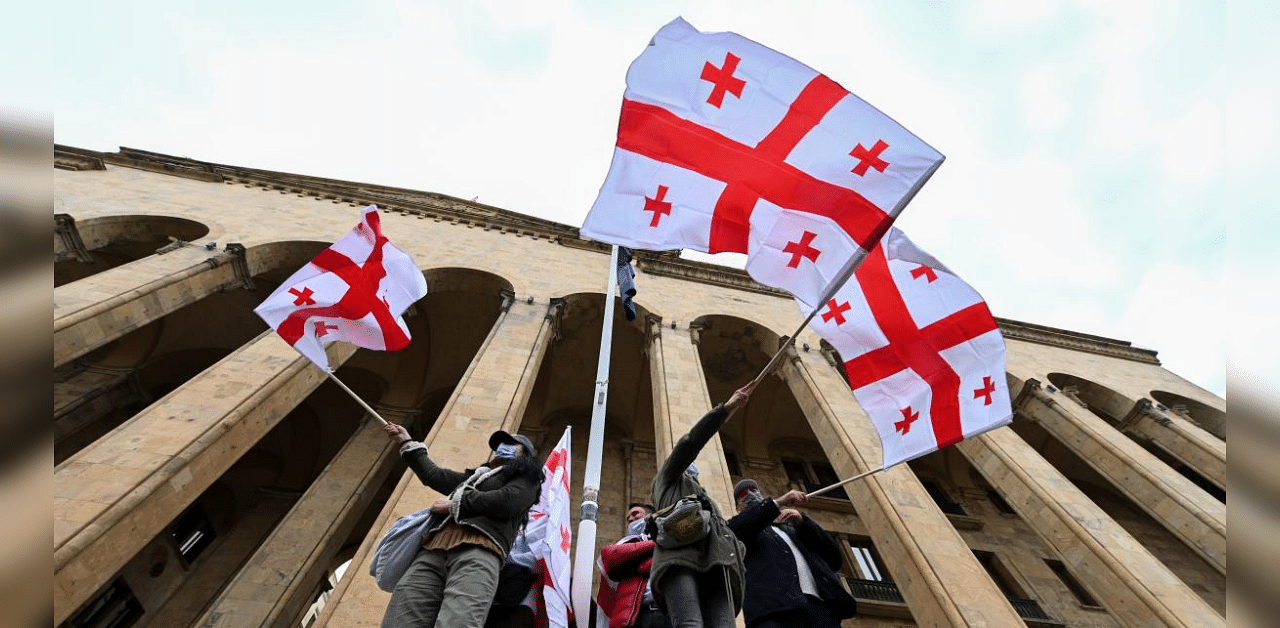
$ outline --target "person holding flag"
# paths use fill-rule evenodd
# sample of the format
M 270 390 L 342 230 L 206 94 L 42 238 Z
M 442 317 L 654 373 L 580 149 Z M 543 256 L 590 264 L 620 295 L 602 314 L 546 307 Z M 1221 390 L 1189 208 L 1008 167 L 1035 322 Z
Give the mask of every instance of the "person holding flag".
M 389 438 L 400 446 L 400 454 L 423 483 L 446 496 L 439 499 L 429 508 L 434 518 L 424 537 L 422 549 L 394 588 L 381 628 L 483 627 L 496 590 L 500 571 L 519 529 L 527 523 L 529 510 L 538 502 L 544 473 L 532 442 L 525 436 L 496 430 L 488 439 L 492 453 L 487 463 L 465 473 L 441 468 L 429 458 L 426 444 L 412 439 L 403 427 L 390 422 L 384 428 Z
M 656 530 L 651 582 L 655 598 L 675 628 L 731 628 L 743 602 L 744 580 L 744 547 L 729 528 L 719 509 L 700 484 L 694 460 L 702 449 L 736 410 L 745 405 L 753 388 L 752 382 L 734 392 L 729 400 L 707 412 L 676 444 L 654 478 L 652 492 L 653 502 L 658 510 L 654 515 Z

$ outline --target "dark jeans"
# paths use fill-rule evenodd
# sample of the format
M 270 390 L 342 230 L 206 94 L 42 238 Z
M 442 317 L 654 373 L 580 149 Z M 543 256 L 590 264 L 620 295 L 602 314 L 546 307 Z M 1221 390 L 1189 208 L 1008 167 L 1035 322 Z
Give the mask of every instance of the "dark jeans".
M 825 604 L 819 599 L 807 595 L 808 604 L 800 608 L 765 616 L 752 624 L 751 628 L 839 628 L 842 624 L 827 609 Z
M 672 567 L 662 578 L 661 588 L 667 615 L 673 628 L 734 628 L 736 615 L 723 568 L 714 568 L 707 572 L 699 573 L 683 567 Z
M 665 613 L 657 607 L 656 603 L 649 603 L 642 606 L 638 614 L 636 621 L 633 625 L 633 628 L 671 628 L 671 624 Z

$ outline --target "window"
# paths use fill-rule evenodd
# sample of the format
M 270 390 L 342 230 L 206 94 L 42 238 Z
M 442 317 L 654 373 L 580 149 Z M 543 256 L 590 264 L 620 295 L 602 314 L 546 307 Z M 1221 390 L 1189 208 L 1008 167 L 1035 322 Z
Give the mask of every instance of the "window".
M 853 578 L 863 580 L 882 582 L 893 582 L 879 557 L 870 539 L 850 538 L 849 543 L 853 559 L 852 567 L 854 571 Z
M 1064 564 L 1059 561 L 1046 559 L 1045 562 L 1077 599 L 1082 605 L 1096 607 L 1101 606 L 1089 593 L 1070 573 L 1066 568 Z
M 783 459 L 781 462 L 789 483 L 792 487 L 809 492 L 837 483 L 841 480 L 831 466 L 823 463 L 811 463 L 799 460 L 789 459 Z M 848 496 L 843 487 L 824 493 L 823 497 L 828 497 L 847 500 Z
M 1016 511 L 1011 506 L 1003 497 L 999 492 L 994 489 L 988 489 L 987 494 L 989 499 L 1000 513 L 1006 515 L 1017 515 Z
M 213 527 L 203 508 L 198 505 L 194 505 L 177 518 L 169 531 L 176 542 L 179 553 L 188 566 L 192 564 L 216 537 Z
M 1013 582 L 1012 578 L 998 561 L 992 552 L 973 550 L 974 555 L 1003 594 L 1007 597 L 1023 597 L 1022 592 Z
M 122 577 L 117 577 L 94 598 L 64 624 L 62 628 L 124 628 L 134 625 L 144 614 L 143 608 Z
M 962 505 L 953 501 L 950 497 L 935 481 L 922 479 L 921 483 L 929 495 L 943 512 L 947 514 L 963 516 L 967 514 Z

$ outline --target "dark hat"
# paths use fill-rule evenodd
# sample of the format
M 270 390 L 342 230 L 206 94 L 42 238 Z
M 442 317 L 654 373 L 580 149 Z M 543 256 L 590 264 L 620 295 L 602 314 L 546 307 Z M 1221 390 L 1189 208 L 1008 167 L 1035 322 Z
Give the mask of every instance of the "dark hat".
M 736 484 L 733 492 L 735 503 L 741 501 L 744 496 L 749 492 L 753 490 L 759 491 L 758 483 L 751 479 L 743 479 Z
M 533 458 L 537 458 L 537 451 L 528 437 L 520 434 L 511 434 L 502 430 L 498 430 L 491 435 L 488 442 L 490 450 L 496 450 L 500 444 L 515 444 L 523 446 L 526 454 Z

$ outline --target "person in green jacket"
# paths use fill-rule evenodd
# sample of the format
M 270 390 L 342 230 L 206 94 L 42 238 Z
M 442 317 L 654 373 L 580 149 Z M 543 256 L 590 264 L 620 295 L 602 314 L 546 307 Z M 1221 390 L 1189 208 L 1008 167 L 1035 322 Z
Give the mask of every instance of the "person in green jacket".
M 694 460 L 703 447 L 737 409 L 745 405 L 754 385 L 748 384 L 735 392 L 728 401 L 714 408 L 699 420 L 676 444 L 654 478 L 652 491 L 653 503 L 660 512 L 690 495 L 697 496 L 709 514 L 710 526 L 705 538 L 680 547 L 664 548 L 660 541 L 654 552 L 651 580 L 654 596 L 669 618 L 673 628 L 733 628 L 735 617 L 742 607 L 744 584 L 744 546 L 728 527 L 718 508 L 700 484 Z

